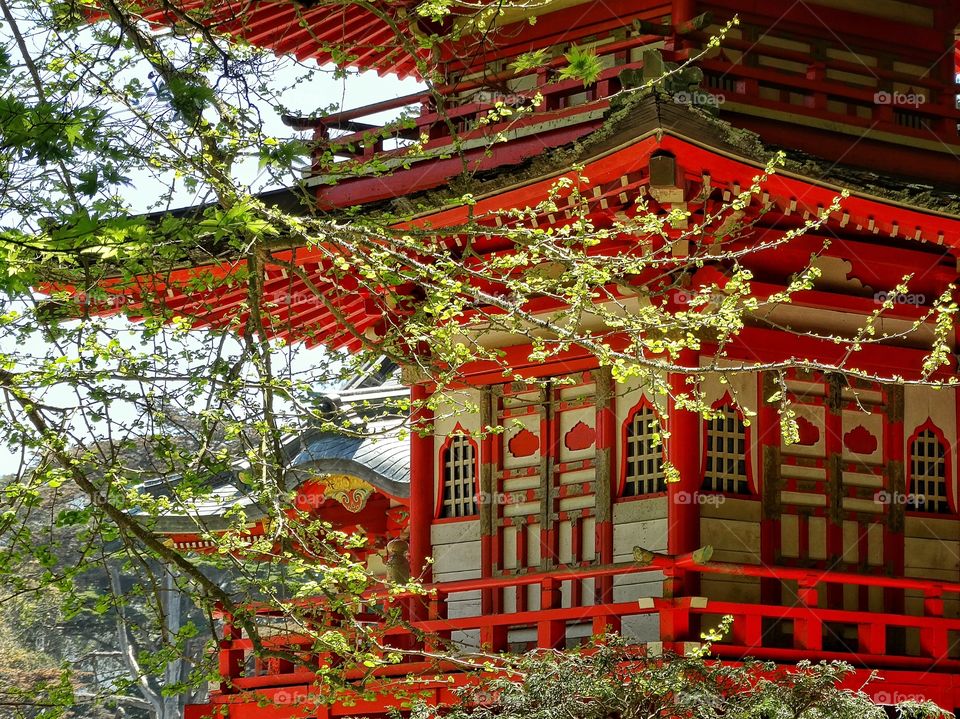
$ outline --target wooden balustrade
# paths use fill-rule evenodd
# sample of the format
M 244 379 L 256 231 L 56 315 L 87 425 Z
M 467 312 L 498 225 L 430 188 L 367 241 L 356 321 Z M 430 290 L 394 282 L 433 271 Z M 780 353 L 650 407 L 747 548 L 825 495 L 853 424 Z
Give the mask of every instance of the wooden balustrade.
M 406 625 L 378 629 L 387 644 L 407 650 L 401 663 L 377 668 L 377 675 L 398 676 L 411 671 L 425 660 L 419 652 L 434 652 L 447 646 L 454 632 L 476 632 L 487 651 L 511 650 L 510 632 L 532 631 L 536 647 L 561 648 L 568 642 L 568 629 L 589 624 L 593 633 L 602 633 L 603 627 L 618 627 L 625 617 L 655 614 L 659 619 L 658 635 L 642 639 L 658 644 L 658 649 L 679 651 L 700 640 L 700 627 L 705 629 L 723 615 L 734 618 L 730 634 L 713 646 L 718 656 L 793 661 L 806 657 L 845 658 L 881 668 L 960 670 L 960 652 L 953 652 L 950 632 L 960 632 L 960 618 L 944 617 L 944 597 L 950 595 L 960 598 L 960 583 L 930 582 L 921 579 L 715 562 L 699 565 L 690 556 L 673 559 L 658 556 L 647 566 L 628 564 L 557 569 L 553 571 L 443 583 L 430 586 L 429 596 L 388 596 L 384 593 L 367 595 L 370 603 L 385 602 L 400 609 Z M 797 582 L 796 602 L 788 606 L 747 603 L 687 596 L 646 597 L 631 601 L 562 606 L 560 586 L 569 580 L 638 575 L 659 570 L 668 579 L 676 571 Z M 226 620 L 220 648 L 221 693 L 302 683 L 318 667 L 334 660 L 312 652 L 313 639 L 303 632 L 264 637 L 264 646 L 293 653 L 303 659 L 298 667 L 288 660 L 258 662 L 248 667 L 253 645 L 233 624 Z M 897 614 L 821 606 L 827 587 L 849 584 L 922 593 L 922 614 Z M 539 587 L 540 609 L 448 618 L 448 598 L 458 593 L 480 589 L 501 589 L 533 585 Z M 913 633 L 915 647 L 892 649 L 888 641 L 891 630 Z M 274 619 L 283 613 L 275 607 L 252 608 L 255 615 Z M 837 649 L 837 631 L 854 634 Z M 373 622 L 377 616 L 370 611 L 359 618 Z M 298 607 L 311 606 L 310 600 L 297 600 Z M 781 633 L 769 631 L 773 623 L 780 625 Z M 335 620 L 328 628 L 337 629 Z
M 957 85 L 946 85 L 931 77 L 917 77 L 887 69 L 871 68 L 869 80 L 874 85 L 840 81 L 827 77 L 827 70 L 850 75 L 865 75 L 865 68 L 845 60 L 816 61 L 804 54 L 774 46 L 764 46 L 751 51 L 771 60 L 805 64 L 806 73 L 791 73 L 775 68 L 711 57 L 696 62 L 707 73 L 702 92 L 714 96 L 722 114 L 725 104 L 765 108 L 787 112 L 787 117 L 809 115 L 876 131 L 919 137 L 934 133 L 948 144 L 960 142 L 958 131 Z M 536 77 L 536 89 L 515 91 L 512 101 L 540 94 L 544 99 L 536 112 L 552 112 L 576 104 L 600 106 L 622 89 L 618 76 L 622 71 L 643 68 L 642 61 L 629 61 L 631 50 L 648 46 L 664 38 L 644 34 L 598 47 L 600 58 L 610 58 L 611 66 L 604 69 L 595 83 L 585 90 L 578 80 L 549 81 L 550 73 L 563 62 L 562 57 L 551 60 L 551 66 L 524 73 L 501 72 L 486 79 L 455 82 L 438 88 L 444 107 L 435 108 L 436 96 L 421 92 L 308 120 L 290 120 L 299 129 L 315 128 L 317 139 L 325 139 L 340 156 L 361 158 L 384 152 L 384 141 L 415 140 L 425 133 L 429 138 L 426 148 L 445 146 L 451 141 L 451 127 L 462 137 L 486 131 L 494 135 L 516 118 L 481 128 L 477 122 L 495 106 L 495 101 L 463 101 L 464 94 L 484 89 L 486 84 Z M 420 108 L 408 124 L 357 124 L 356 119 L 409 107 Z M 912 87 L 925 96 L 922 102 L 902 103 L 891 89 L 900 86 Z M 683 62 L 695 49 L 676 51 L 660 49 L 666 61 Z M 743 41 L 728 37 L 723 45 L 740 51 L 752 47 Z M 687 38 L 706 42 L 707 35 L 695 32 Z M 877 102 L 877 93 L 888 92 L 890 102 Z M 332 138 L 329 130 L 347 130 L 344 134 Z M 770 99 L 769 93 L 781 92 L 784 99 Z M 723 78 L 720 87 L 710 79 Z M 577 123 L 575 115 L 566 121 Z

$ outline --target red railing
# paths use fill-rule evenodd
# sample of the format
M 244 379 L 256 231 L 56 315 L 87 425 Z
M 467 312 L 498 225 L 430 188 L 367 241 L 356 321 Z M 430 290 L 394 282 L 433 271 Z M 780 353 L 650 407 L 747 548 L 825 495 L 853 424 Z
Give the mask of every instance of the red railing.
M 888 69 L 879 69 L 839 59 L 815 60 L 805 54 L 772 45 L 761 45 L 727 37 L 722 47 L 779 62 L 786 62 L 803 68 L 802 72 L 791 72 L 713 57 L 696 61 L 706 74 L 702 92 L 713 97 L 722 114 L 726 103 L 736 112 L 735 104 L 781 111 L 801 124 L 804 115 L 880 132 L 930 140 L 931 132 L 948 145 L 960 142 L 957 86 Z M 481 80 L 467 81 L 438 88 L 443 107 L 435 107 L 435 98 L 425 93 L 416 93 L 314 119 L 291 122 L 301 129 L 314 128 L 318 139 L 328 140 L 340 156 L 360 157 L 391 150 L 384 145 L 428 136 L 427 148 L 449 145 L 453 129 L 460 138 L 502 130 L 503 122 L 480 128 L 479 120 L 494 107 L 496 98 L 472 102 L 471 93 L 532 77 L 535 89 L 514 91 L 508 102 L 541 95 L 538 114 L 601 103 L 622 89 L 619 76 L 624 70 L 643 68 L 643 61 L 631 61 L 631 51 L 666 42 L 668 49 L 659 50 L 668 62 L 682 62 L 699 51 L 695 48 L 672 50 L 675 39 L 654 35 L 642 35 L 601 45 L 596 51 L 607 66 L 595 83 L 585 89 L 579 80 L 553 81 L 556 69 L 565 62 L 562 55 L 545 66 L 526 73 L 501 72 Z M 357 122 L 366 116 L 412 107 L 417 114 L 406 126 Z M 830 72 L 863 77 L 863 82 L 845 82 L 829 77 Z M 702 32 L 691 32 L 684 40 L 705 43 L 710 37 Z M 330 130 L 347 131 L 333 138 Z M 911 93 L 886 88 L 912 88 Z
M 716 625 L 722 615 L 733 617 L 731 632 L 712 647 L 715 654 L 724 657 L 796 661 L 803 658 L 844 658 L 861 666 L 909 670 L 960 671 L 960 645 L 951 633 L 960 633 L 960 618 L 944 617 L 944 596 L 960 596 L 960 583 L 806 569 L 711 562 L 699 565 L 690 557 L 674 559 L 657 556 L 646 566 L 628 564 L 564 569 L 513 576 L 465 580 L 431 585 L 429 598 L 399 597 L 391 600 L 420 638 L 398 626 L 382 632 L 384 641 L 409 650 L 402 663 L 376 669 L 378 677 L 401 676 L 429 666 L 417 652 L 435 646 L 437 640 L 450 639 L 454 632 L 475 631 L 484 650 L 493 651 L 565 646 L 570 627 L 589 625 L 589 634 L 621 629 L 624 617 L 654 615 L 660 620 L 657 635 L 637 638 L 662 650 L 681 650 L 700 640 L 700 630 Z M 735 602 L 700 596 L 644 597 L 630 601 L 559 607 L 559 590 L 563 582 L 618 576 L 647 576 L 657 570 L 672 587 L 679 575 L 689 578 L 722 575 L 775 583 L 778 588 L 795 585 L 791 601 L 775 604 Z M 254 660 L 252 642 L 228 623 L 220 645 L 221 691 L 226 693 L 312 682 L 315 670 L 330 658 L 310 653 L 315 640 L 303 632 L 263 637 L 264 646 L 298 654 L 301 664 L 273 659 Z M 537 585 L 543 598 L 542 609 L 448 618 L 448 600 L 466 592 L 491 592 Z M 883 588 L 887 593 L 915 595 L 923 611 L 916 613 L 841 609 L 827 606 L 829 596 L 846 585 Z M 516 630 L 535 633 L 536 640 L 519 642 L 509 635 Z M 276 609 L 260 610 L 257 616 L 267 622 L 280 615 Z M 375 614 L 353 618 L 375 622 Z M 324 602 L 314 603 L 320 616 Z M 299 600 L 301 609 L 310 600 Z

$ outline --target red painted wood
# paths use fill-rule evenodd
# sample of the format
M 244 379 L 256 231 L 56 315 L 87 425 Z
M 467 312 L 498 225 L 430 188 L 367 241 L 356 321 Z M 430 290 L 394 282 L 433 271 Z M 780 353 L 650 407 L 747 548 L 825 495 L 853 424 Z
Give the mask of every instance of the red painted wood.
M 432 410 L 424 404 L 429 399 L 429 386 L 423 382 L 414 384 L 411 388 L 411 400 L 413 404 L 410 440 L 411 445 L 410 468 L 411 485 L 410 490 L 410 522 L 409 555 L 411 574 L 418 577 L 423 570 L 425 578 L 430 575 L 430 569 L 425 560 L 431 553 L 430 527 L 434 517 L 434 485 L 436 481 L 434 462 L 434 436 L 432 428 L 433 416 Z
M 690 386 L 686 383 L 686 374 L 672 373 L 669 378 L 668 416 L 667 423 L 670 435 L 666 442 L 666 456 L 679 474 L 679 481 L 667 484 L 667 548 L 669 556 L 677 556 L 696 550 L 699 545 L 699 504 L 693 499 L 700 493 L 702 480 L 701 459 L 703 448 L 701 441 L 701 419 L 699 413 L 677 406 L 677 396 L 690 395 Z M 694 592 L 696 579 L 679 572 L 673 579 L 675 583 L 671 590 L 675 593 Z M 697 367 L 700 358 L 694 350 L 684 350 L 679 359 L 679 363 L 687 367 Z M 671 619 L 677 624 L 671 630 L 671 642 L 680 638 L 677 634 L 686 624 L 686 617 L 681 616 Z
M 614 383 L 610 396 L 605 403 L 597 403 L 595 421 L 597 432 L 597 450 L 609 452 L 611 512 L 613 503 L 618 496 L 620 484 L 618 467 L 622 464 L 619 454 L 627 444 L 617 442 L 617 387 Z M 613 523 L 611 519 L 596 521 L 594 542 L 597 561 L 602 565 L 613 563 Z M 595 579 L 594 592 L 596 603 L 613 602 L 613 583 L 610 577 L 600 577 Z M 616 630 L 620 629 L 620 622 L 616 621 Z

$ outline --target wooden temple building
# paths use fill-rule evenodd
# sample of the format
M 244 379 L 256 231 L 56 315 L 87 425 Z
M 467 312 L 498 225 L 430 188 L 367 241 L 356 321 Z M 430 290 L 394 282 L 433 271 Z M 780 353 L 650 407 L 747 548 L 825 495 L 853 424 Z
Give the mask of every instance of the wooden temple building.
M 783 385 L 798 416 L 799 442 L 783 443 L 776 406 L 763 401 L 777 390 L 769 373 L 737 373 L 726 383 L 708 374 L 702 388 L 719 417 L 707 421 L 638 383 L 616 383 L 589 351 L 574 346 L 546 362 L 531 361 L 525 338 L 492 333 L 481 341 L 501 349 L 517 375 L 548 380 L 538 386 L 505 381 L 499 368 L 477 364 L 443 400 L 480 409 L 460 415 L 417 413 L 434 431 L 374 447 L 321 434 L 301 438 L 289 455 L 331 522 L 409 538 L 408 560 L 415 573 L 432 557 L 426 580 L 437 592 L 414 625 L 467 646 L 499 651 L 572 646 L 609 627 L 654 651 L 685 650 L 724 615 L 733 616 L 732 632 L 713 648 L 726 661 L 752 656 L 790 664 L 803 659 L 844 659 L 857 667 L 857 682 L 878 669 L 883 678 L 867 687 L 878 704 L 925 697 L 950 710 L 960 707 L 960 517 L 957 390 L 906 383 L 857 381 L 827 372 L 790 370 Z M 320 140 L 335 137 L 348 163 L 380 158 L 377 176 L 315 174 L 305 179 L 322 211 L 430 196 L 468 168 L 481 178 L 471 206 L 448 205 L 416 215 L 410 223 L 437 231 L 505 209 L 535 206 L 576 162 L 589 179 L 590 218 L 600 228 L 635 210 L 638 195 L 655 211 L 686 210 L 694 221 L 750 186 L 775 151 L 785 152 L 786 164 L 743 211 L 751 221 L 749 237 L 731 238 L 754 277 L 753 292 L 773 296 L 818 253 L 816 285 L 758 316 L 725 348 L 725 361 L 749 364 L 802 358 L 829 365 L 840 363 L 847 348 L 824 337 L 854 333 L 908 273 L 909 293 L 881 315 L 888 342 L 863 344 L 856 365 L 882 376 L 917 379 L 935 333 L 928 309 L 957 280 L 960 253 L 960 152 L 956 41 L 960 7 L 954 0 L 808 0 L 794 3 L 741 0 L 554 0 L 529 11 L 509 10 L 479 46 L 467 25 L 460 38 L 420 56 L 443 74 L 444 107 L 418 94 L 322 117 L 288 119 Z M 381 17 L 358 5 L 223 2 L 237 35 L 304 60 L 331 61 L 329 42 L 355 42 L 346 64 L 387 74 L 415 75 L 418 67 Z M 312 673 L 277 662 L 248 662 L 251 644 L 233 628 L 220 642 L 223 682 L 206 705 L 189 707 L 187 719 L 211 715 L 240 719 L 383 714 L 396 700 L 306 708 Z M 390 322 L 392 308 L 369 295 L 343 293 L 336 315 L 316 303 L 290 309 L 278 337 L 354 350 L 360 343 L 336 318 L 346 318 L 362 334 Z M 384 366 L 341 396 L 345 404 L 405 395 L 424 400 L 434 390 L 430 378 Z M 702 82 L 621 105 L 625 81 L 701 54 Z M 557 73 L 572 45 L 594 48 L 603 66 L 594 83 L 563 79 Z M 842 188 L 850 195 L 823 225 L 791 242 L 763 250 L 763 241 L 796 228 L 831 204 Z M 479 122 L 499 100 L 531 96 L 537 89 L 541 103 L 524 117 Z M 415 105 L 415 124 L 384 138 L 367 116 Z M 372 2 L 412 36 L 423 31 L 409 2 Z M 182 308 L 210 306 L 210 297 L 171 281 L 166 294 Z M 183 550 L 203 549 L 197 534 L 171 520 L 168 535 Z M 538 48 L 553 58 L 540 68 L 516 72 L 511 60 Z M 426 135 L 425 158 L 404 164 L 402 140 Z M 472 247 L 479 254 L 504 252 L 509 240 L 495 232 Z M 670 436 L 662 449 L 650 443 L 651 427 L 663 413 Z M 425 685 L 436 702 L 449 701 L 451 685 L 443 676 Z M 323 273 L 318 255 L 302 247 L 295 259 L 311 272 Z M 229 322 L 230 296 L 220 296 L 209 323 Z M 691 368 L 715 355 L 709 342 L 683 359 Z M 736 13 L 740 21 L 714 49 L 707 42 Z M 691 293 L 724 272 L 720 265 L 692 278 Z M 565 223 L 563 206 L 535 220 L 545 227 Z M 428 665 L 411 659 L 392 673 L 424 673 Z M 647 566 L 634 560 L 636 546 L 661 556 Z M 274 267 L 267 282 L 286 288 L 292 279 Z M 679 470 L 679 482 L 665 482 L 664 458 Z M 711 561 L 698 564 L 690 553 L 709 544 Z M 937 378 L 953 377 L 958 365 L 953 357 Z M 680 375 L 664 378 L 680 393 L 686 385 Z M 506 427 L 502 434 L 480 432 L 489 423 Z M 450 152 L 455 129 L 461 153 Z M 746 422 L 741 406 L 757 410 Z

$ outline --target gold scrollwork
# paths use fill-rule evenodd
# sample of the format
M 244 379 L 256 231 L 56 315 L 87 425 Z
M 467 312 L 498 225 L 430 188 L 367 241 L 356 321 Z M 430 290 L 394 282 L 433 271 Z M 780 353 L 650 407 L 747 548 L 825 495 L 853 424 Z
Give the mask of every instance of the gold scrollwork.
M 323 477 L 316 477 L 317 481 L 323 485 L 323 495 L 325 499 L 334 499 L 344 506 L 347 510 L 353 513 L 358 513 L 364 508 L 374 488 L 368 483 L 356 477 L 348 475 L 330 475 Z

